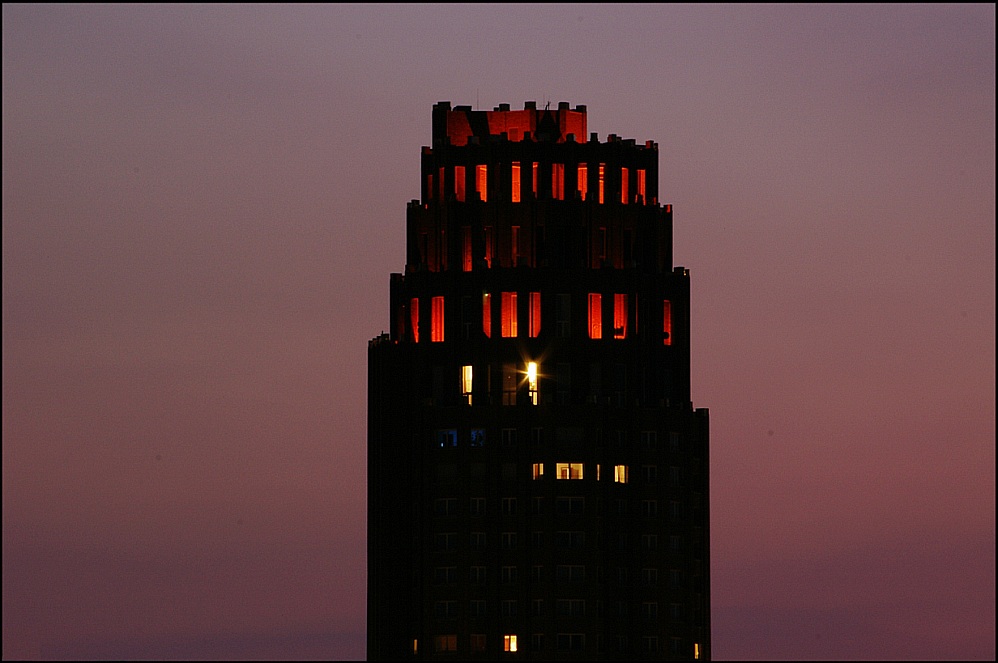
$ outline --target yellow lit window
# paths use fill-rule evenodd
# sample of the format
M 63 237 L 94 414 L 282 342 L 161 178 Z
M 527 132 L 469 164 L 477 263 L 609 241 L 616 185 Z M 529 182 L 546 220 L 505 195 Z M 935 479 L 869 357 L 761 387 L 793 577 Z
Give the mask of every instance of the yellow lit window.
M 699 660 L 700 658 L 700 650 L 699 645 L 698 643 L 694 643 L 694 660 Z
M 413 639 L 412 644 L 413 649 L 413 653 L 414 655 L 418 653 L 418 639 Z
M 503 292 L 501 295 L 501 333 L 502 337 L 517 337 L 517 292 Z
M 472 394 L 473 374 L 472 365 L 464 365 L 462 368 L 462 395 L 468 405 L 472 405 Z
M 627 335 L 628 301 L 628 296 L 625 294 L 614 294 L 614 339 L 625 339 Z
M 602 337 L 601 310 L 601 293 L 589 293 L 589 337 L 592 339 L 599 339 Z
M 556 475 L 558 479 L 565 480 L 578 480 L 583 479 L 583 463 L 556 463 Z
M 521 194 L 520 189 L 521 185 L 520 172 L 520 162 L 512 162 L 512 187 L 511 196 L 512 202 L 516 203 L 521 202 Z
M 431 299 L 431 342 L 440 342 L 444 341 L 444 297 L 438 296 Z
M 504 651 L 509 652 L 517 652 L 517 635 L 504 635 Z
M 528 362 L 527 367 L 528 396 L 532 405 L 538 405 L 538 368 L 536 362 Z
M 541 294 L 538 292 L 531 292 L 529 295 L 529 336 L 533 338 L 537 337 L 541 328 Z
M 614 465 L 614 482 L 619 483 L 628 483 L 628 467 L 625 465 Z
M 543 463 L 533 463 L 533 470 L 532 475 L 534 480 L 540 479 L 543 477 L 544 469 Z

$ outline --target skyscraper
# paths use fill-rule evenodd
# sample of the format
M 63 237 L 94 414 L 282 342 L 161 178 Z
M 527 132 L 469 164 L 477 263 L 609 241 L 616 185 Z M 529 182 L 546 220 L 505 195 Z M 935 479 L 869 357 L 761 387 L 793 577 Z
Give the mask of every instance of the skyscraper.
M 659 202 L 658 144 L 587 134 L 586 106 L 538 109 L 533 101 L 513 112 L 506 103 L 488 112 L 440 101 L 432 110 L 432 147 L 422 148 L 421 198 L 407 204 L 405 271 L 390 278 L 390 330 L 369 343 L 368 486 L 368 655 L 371 660 L 440 659 L 708 659 L 710 655 L 708 412 L 691 405 L 689 273 L 672 265 L 672 208 Z

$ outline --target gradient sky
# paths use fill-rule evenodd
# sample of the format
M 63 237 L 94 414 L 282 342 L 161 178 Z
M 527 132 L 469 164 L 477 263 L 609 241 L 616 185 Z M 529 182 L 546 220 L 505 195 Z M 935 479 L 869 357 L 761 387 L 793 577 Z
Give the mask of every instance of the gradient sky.
M 3 4 L 3 658 L 362 658 L 366 655 L 366 342 L 387 328 L 389 273 L 403 271 L 405 204 L 419 195 L 419 149 L 431 141 L 430 107 L 441 100 L 482 108 L 565 101 L 589 106 L 589 131 L 660 143 L 661 200 L 675 205 L 675 261 L 692 271 L 693 405 L 711 410 L 713 652 L 717 659 L 995 659 L 995 5 L 785 6 L 531 5 L 481 6 L 56 6 Z

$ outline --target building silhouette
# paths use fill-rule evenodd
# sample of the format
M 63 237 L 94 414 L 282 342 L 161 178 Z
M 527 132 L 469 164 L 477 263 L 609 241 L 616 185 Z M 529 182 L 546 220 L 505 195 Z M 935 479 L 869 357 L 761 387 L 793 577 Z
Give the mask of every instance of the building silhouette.
M 373 660 L 448 660 L 710 659 L 708 412 L 691 404 L 689 273 L 672 264 L 672 209 L 658 200 L 658 144 L 587 134 L 587 107 L 560 103 L 555 111 L 527 101 L 523 110 L 478 111 L 440 101 L 432 110 L 432 146 L 421 149 L 421 198 L 407 204 L 405 272 L 390 277 L 390 330 L 369 343 L 368 498 L 368 657 Z

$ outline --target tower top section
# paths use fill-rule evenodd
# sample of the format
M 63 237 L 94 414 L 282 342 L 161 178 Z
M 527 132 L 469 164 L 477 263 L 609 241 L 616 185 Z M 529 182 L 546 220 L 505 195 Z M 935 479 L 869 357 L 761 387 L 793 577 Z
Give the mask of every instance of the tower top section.
M 457 106 L 452 108 L 450 101 L 443 101 L 433 105 L 433 146 L 450 145 L 461 146 L 477 142 L 485 142 L 491 137 L 517 142 L 527 140 L 558 143 L 576 141 L 584 141 L 587 133 L 586 105 L 577 105 L 573 110 L 568 102 L 559 102 L 556 110 L 548 107 L 539 110 L 535 101 L 525 101 L 523 110 L 511 110 L 509 104 L 500 104 L 491 111 L 472 110 L 471 106 Z

